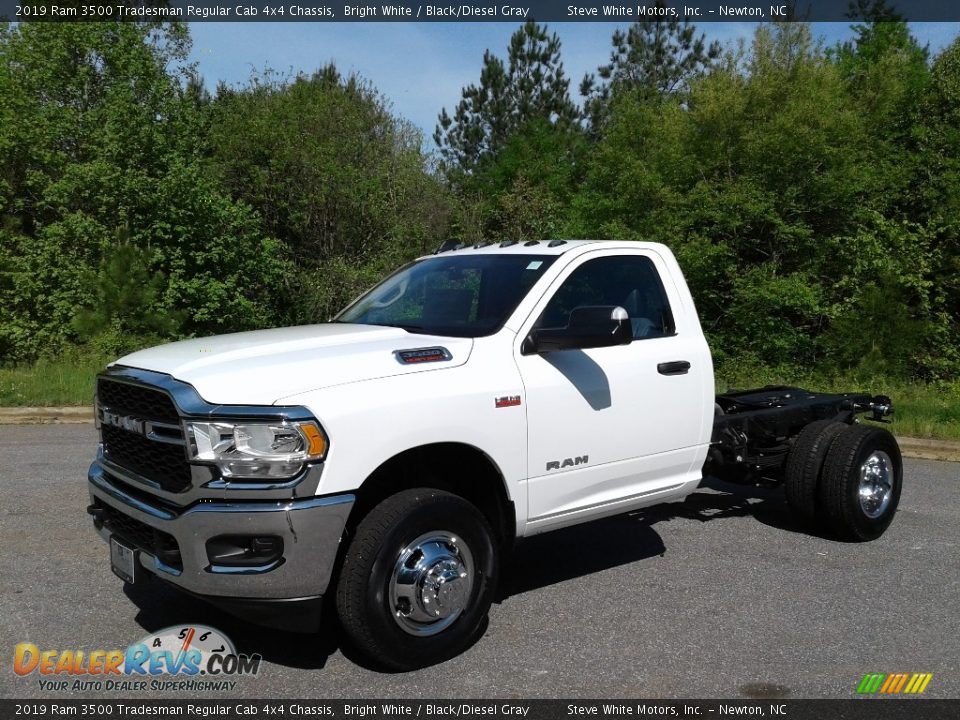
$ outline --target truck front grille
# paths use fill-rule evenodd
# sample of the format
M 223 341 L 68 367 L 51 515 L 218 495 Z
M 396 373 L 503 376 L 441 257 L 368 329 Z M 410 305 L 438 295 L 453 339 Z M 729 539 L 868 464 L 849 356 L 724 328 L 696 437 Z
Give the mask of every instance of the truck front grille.
M 180 550 L 176 540 L 172 535 L 154 528 L 133 518 L 126 515 L 110 506 L 98 501 L 97 506 L 104 525 L 108 530 L 137 548 L 153 555 L 166 565 L 182 571 L 182 560 Z
M 155 421 L 175 424 L 179 423 L 179 414 L 170 396 L 162 391 L 138 385 L 115 381 L 105 378 L 98 378 L 97 396 L 102 406 L 108 407 L 115 412 Z
M 158 442 L 120 428 L 104 425 L 100 428 L 106 459 L 159 484 L 161 488 L 169 492 L 181 492 L 189 486 L 191 481 L 190 467 L 185 458 L 183 445 Z
M 102 422 L 100 430 L 106 459 L 115 464 L 158 484 L 164 490 L 170 492 L 182 492 L 191 485 L 191 469 L 187 461 L 182 436 L 178 439 L 167 436 L 162 440 L 155 440 L 135 430 Z M 100 378 L 97 385 L 97 395 L 98 405 L 111 413 L 133 419 L 142 423 L 151 422 L 178 425 L 180 418 L 173 401 L 165 392 L 141 386 Z

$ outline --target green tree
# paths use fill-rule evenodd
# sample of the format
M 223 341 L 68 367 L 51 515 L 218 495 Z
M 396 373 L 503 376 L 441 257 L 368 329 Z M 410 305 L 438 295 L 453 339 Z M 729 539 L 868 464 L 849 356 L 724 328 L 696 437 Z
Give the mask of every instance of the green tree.
M 179 331 L 182 318 L 175 312 L 156 313 L 152 310 L 160 305 L 166 284 L 162 273 L 148 271 L 151 261 L 149 252 L 124 242 L 125 232 L 120 231 L 120 241 L 111 253 L 102 258 L 98 271 L 89 278 L 88 285 L 94 289 L 95 302 L 92 308 L 82 310 L 74 317 L 73 324 L 80 338 L 106 352 L 118 354 L 131 350 L 140 342 L 175 336 Z
M 240 89 L 220 88 L 210 110 L 209 138 L 212 170 L 232 195 L 257 210 L 269 235 L 280 240 L 301 271 L 290 283 L 284 304 L 289 308 L 288 321 L 323 321 L 358 293 L 362 286 L 399 263 L 439 245 L 449 223 L 449 202 L 439 182 L 428 171 L 428 160 L 421 150 L 421 136 L 410 124 L 393 116 L 383 98 L 367 83 L 354 76 L 342 77 L 332 64 L 309 76 L 284 77 L 268 72 L 254 77 L 248 87 Z
M 589 158 L 585 182 L 573 201 L 576 235 L 654 239 L 671 245 L 684 268 L 705 327 L 719 353 L 768 364 L 811 364 L 826 357 L 845 363 L 826 336 L 833 323 L 869 313 L 878 322 L 872 287 L 893 293 L 908 304 L 901 315 L 889 318 L 891 327 L 906 328 L 910 321 L 936 311 L 929 281 L 932 255 L 927 232 L 899 216 L 893 202 L 905 173 L 884 158 L 878 128 L 870 122 L 839 65 L 812 37 L 802 22 L 758 27 L 748 56 L 726 55 L 710 74 L 693 80 L 685 96 L 654 100 L 637 93 L 612 98 L 609 126 Z M 907 368 L 902 352 L 909 345 L 914 359 L 927 353 L 927 328 L 914 325 L 911 336 L 925 341 L 898 345 L 891 367 Z M 879 284 L 884 277 L 896 277 L 896 284 Z M 906 162 L 901 154 L 890 162 Z
M 561 44 L 557 34 L 548 34 L 547 28 L 529 20 L 511 36 L 506 63 L 488 50 L 484 54 L 479 84 L 466 86 L 452 117 L 443 108 L 434 136 L 447 170 L 453 174 L 469 175 L 495 159 L 511 138 L 536 120 L 564 129 L 575 126 L 580 114 L 569 95 L 569 81 L 565 76 L 560 55 Z
M 917 184 L 919 199 L 917 212 L 932 237 L 933 257 L 931 292 L 937 300 L 933 309 L 941 320 L 935 328 L 936 342 L 931 354 L 939 376 L 960 376 L 960 38 L 957 38 L 934 59 L 930 80 L 918 111 L 919 119 L 912 131 L 917 145 Z
M 529 21 L 511 36 L 506 63 L 488 50 L 485 54 L 479 84 L 466 87 L 452 119 L 444 109 L 434 137 L 440 151 L 442 169 L 458 196 L 458 206 L 453 225 L 454 236 L 469 242 L 478 239 L 539 239 L 562 231 L 568 205 L 582 176 L 582 159 L 588 147 L 578 121 L 580 113 L 569 97 L 569 82 L 562 69 L 560 40 L 543 26 Z
M 607 123 L 611 97 L 617 93 L 636 92 L 652 97 L 668 95 L 686 89 L 692 79 L 706 72 L 720 55 L 721 47 L 719 42 L 706 43 L 705 34 L 696 34 L 696 28 L 687 20 L 670 19 L 635 21 L 625 32 L 617 28 L 612 35 L 613 50 L 608 63 L 598 68 L 597 74 L 586 74 L 580 86 L 580 92 L 584 99 L 585 113 L 594 132 L 601 132 Z
M 960 37 L 942 51 L 933 64 L 930 81 L 919 107 L 919 120 L 914 130 L 922 160 L 921 183 L 925 216 L 937 224 L 954 228 L 954 235 L 960 231 L 960 174 Z
M 905 135 L 912 123 L 916 121 L 916 104 L 922 96 L 929 78 L 929 49 L 920 46 L 905 20 L 883 0 L 858 0 L 850 3 L 850 16 L 858 21 L 851 26 L 854 37 L 840 44 L 831 51 L 848 83 L 855 100 L 869 116 L 880 134 L 890 135 L 894 134 Z
M 882 0 L 861 0 L 851 4 L 851 15 L 860 21 L 851 26 L 854 37 L 831 51 L 846 82 L 853 101 L 863 116 L 878 147 L 876 155 L 887 181 L 888 194 L 886 202 L 908 212 L 908 206 L 918 201 L 913 188 L 916 172 L 922 172 L 923 159 L 914 152 L 914 134 L 917 124 L 922 121 L 918 104 L 924 96 L 930 75 L 928 50 L 918 44 L 905 21 Z
M 130 268 L 131 275 L 162 273 L 166 286 L 151 295 L 143 312 L 183 314 L 182 332 L 192 333 L 249 327 L 272 317 L 271 304 L 281 260 L 274 245 L 260 237 L 257 219 L 248 208 L 234 203 L 207 179 L 202 167 L 202 146 L 196 141 L 196 104 L 184 100 L 189 40 L 185 26 L 174 23 L 28 23 L 5 29 L 0 38 L 0 212 L 0 352 L 3 358 L 20 360 L 53 353 L 76 338 L 76 317 L 98 303 L 97 269 L 118 250 L 118 227 L 128 234 L 127 243 L 149 251 L 130 260 L 150 265 Z M 195 292 L 195 281 L 202 276 L 208 280 L 203 292 Z M 256 255 L 255 264 L 239 260 Z

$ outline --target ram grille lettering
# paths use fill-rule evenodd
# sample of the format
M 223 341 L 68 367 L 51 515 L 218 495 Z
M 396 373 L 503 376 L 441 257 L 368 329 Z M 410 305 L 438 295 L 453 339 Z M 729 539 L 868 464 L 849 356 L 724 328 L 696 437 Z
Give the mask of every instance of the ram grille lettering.
M 101 421 L 105 424 L 139 434 L 144 434 L 144 422 L 133 417 L 122 415 L 103 409 L 101 412 Z

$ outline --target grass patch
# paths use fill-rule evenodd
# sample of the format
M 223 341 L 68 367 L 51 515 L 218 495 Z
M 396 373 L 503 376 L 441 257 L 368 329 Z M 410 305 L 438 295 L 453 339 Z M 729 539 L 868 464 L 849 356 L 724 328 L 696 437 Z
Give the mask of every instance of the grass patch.
M 113 358 L 82 357 L 74 360 L 42 360 L 31 366 L 0 368 L 0 406 L 56 406 L 91 405 L 93 400 L 95 376 Z
M 858 391 L 888 395 L 894 400 L 893 432 L 910 437 L 960 440 L 960 382 L 928 384 L 874 376 L 861 377 L 855 374 L 832 376 L 783 368 L 777 369 L 740 366 L 731 363 L 717 370 L 717 390 L 760 387 L 764 385 L 797 385 L 812 390 L 830 392 Z M 55 361 L 45 360 L 28 367 L 0 368 L 0 406 L 63 406 L 92 404 L 95 376 L 113 357 L 82 356 L 76 359 Z

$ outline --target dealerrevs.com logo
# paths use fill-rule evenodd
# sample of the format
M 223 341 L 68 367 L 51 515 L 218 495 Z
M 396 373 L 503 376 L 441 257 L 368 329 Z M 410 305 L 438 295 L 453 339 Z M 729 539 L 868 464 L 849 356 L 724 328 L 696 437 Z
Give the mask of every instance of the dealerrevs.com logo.
M 47 691 L 219 691 L 229 691 L 235 689 L 237 676 L 257 676 L 262 656 L 238 654 L 231 640 L 221 632 L 208 626 L 192 625 L 169 627 L 145 637 L 124 650 L 41 650 L 36 644 L 28 642 L 15 645 L 13 671 L 23 677 L 37 675 L 40 689 Z
M 893 695 L 904 694 L 908 695 L 924 693 L 933 676 L 932 673 L 867 673 L 863 678 L 857 688 L 857 694 L 876 694 Z

